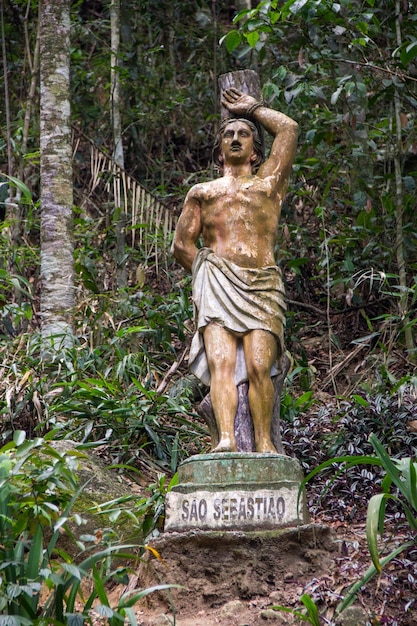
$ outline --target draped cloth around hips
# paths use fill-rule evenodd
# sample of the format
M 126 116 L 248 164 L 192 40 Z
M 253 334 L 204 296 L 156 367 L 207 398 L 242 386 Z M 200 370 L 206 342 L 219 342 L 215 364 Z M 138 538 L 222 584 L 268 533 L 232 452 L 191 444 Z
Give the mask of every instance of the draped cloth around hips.
M 210 248 L 203 248 L 198 251 L 192 267 L 194 315 L 197 330 L 192 341 L 189 359 L 190 370 L 206 385 L 210 385 L 210 374 L 205 351 L 203 332 L 205 327 L 212 322 L 216 322 L 238 336 L 257 329 L 269 331 L 275 336 L 278 344 L 278 357 L 283 353 L 283 338 L 286 306 L 284 288 L 280 269 L 276 265 L 260 268 L 244 268 L 218 256 Z M 239 340 L 235 377 L 235 385 L 247 380 L 247 374 L 242 342 Z M 270 375 L 277 373 L 277 367 Z

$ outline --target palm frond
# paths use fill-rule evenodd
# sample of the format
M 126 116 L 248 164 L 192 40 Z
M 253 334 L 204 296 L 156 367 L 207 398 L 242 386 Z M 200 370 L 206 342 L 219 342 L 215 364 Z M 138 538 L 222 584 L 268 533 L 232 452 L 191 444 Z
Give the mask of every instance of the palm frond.
M 173 210 L 165 205 L 163 201 L 150 192 L 134 178 L 116 164 L 114 160 L 78 129 L 74 129 L 73 142 L 73 151 L 74 157 L 82 142 L 88 144 L 90 156 L 89 163 L 89 172 L 83 182 L 83 198 L 80 203 L 80 207 L 84 209 L 92 195 L 101 191 L 107 194 L 111 199 L 114 209 L 122 211 L 126 217 L 126 222 L 130 222 L 132 230 L 131 238 L 132 246 L 138 245 L 143 248 L 144 255 L 147 259 L 153 254 L 157 273 L 161 261 L 167 257 L 172 232 L 175 227 L 175 219 Z

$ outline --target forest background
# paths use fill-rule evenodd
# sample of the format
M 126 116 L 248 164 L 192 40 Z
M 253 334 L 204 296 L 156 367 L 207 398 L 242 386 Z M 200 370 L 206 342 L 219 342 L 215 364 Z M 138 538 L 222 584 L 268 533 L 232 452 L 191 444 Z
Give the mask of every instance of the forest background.
M 373 454 L 369 434 L 376 434 L 393 458 L 415 456 L 416 435 L 417 161 L 416 111 L 417 53 L 417 6 L 408 0 L 293 0 L 260 3 L 176 0 L 170 2 L 77 0 L 73 2 L 1 1 L 2 75 L 1 79 L 0 212 L 0 401 L 3 481 L 12 487 L 4 511 L 22 510 L 21 496 L 30 486 L 25 519 L 17 529 L 12 521 L 2 530 L 15 538 L 25 532 L 31 546 L 30 515 L 35 515 L 41 526 L 66 526 L 60 505 L 66 504 L 56 462 L 74 479 L 67 456 L 53 452 L 49 442 L 66 438 L 95 449 L 108 465 L 137 476 L 141 486 L 154 481 L 149 497 L 131 505 L 143 538 L 159 524 L 166 488 L 181 459 L 209 448 L 206 429 L 195 409 L 205 391 L 187 374 L 187 352 L 192 329 L 189 279 L 170 257 L 169 246 L 183 198 L 191 185 L 215 176 L 210 155 L 220 116 L 217 77 L 224 72 L 250 68 L 258 72 L 267 104 L 288 114 L 300 124 L 299 144 L 290 188 L 283 208 L 276 258 L 283 271 L 288 299 L 286 343 L 294 362 L 282 398 L 283 439 L 288 452 L 298 457 L 307 473 L 334 456 Z M 381 482 L 379 472 L 361 467 L 354 476 L 332 484 L 317 504 L 323 484 L 316 475 L 310 498 L 310 511 L 340 522 L 365 515 L 367 501 Z M 60 175 L 71 193 L 51 203 L 49 175 L 55 166 L 40 148 L 53 133 L 67 144 Z M 52 55 L 71 70 L 62 105 L 53 106 L 43 93 L 60 73 L 47 65 Z M 403 567 L 403 605 L 410 608 L 408 590 L 417 574 L 411 557 L 409 569 Z M 1 602 L 10 612 L 17 601 L 3 579 Z M 43 448 L 55 478 L 33 459 L 37 448 Z M 35 475 L 10 464 L 20 453 Z M 51 216 L 58 221 L 51 240 L 49 225 Z M 49 491 L 60 498 L 59 505 L 48 502 Z M 58 264 L 50 279 L 48 257 Z M 50 18 L 62 18 L 63 30 L 55 27 Z M 64 316 L 62 299 L 70 295 Z M 405 519 L 394 509 L 392 519 Z

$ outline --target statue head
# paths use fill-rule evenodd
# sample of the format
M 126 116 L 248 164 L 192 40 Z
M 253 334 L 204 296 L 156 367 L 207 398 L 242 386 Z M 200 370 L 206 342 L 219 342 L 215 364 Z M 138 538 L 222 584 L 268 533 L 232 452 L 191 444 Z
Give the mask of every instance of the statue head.
M 249 127 L 252 133 L 254 150 L 256 158 L 252 164 L 252 170 L 255 174 L 264 160 L 264 146 L 262 137 L 256 125 L 246 118 L 238 118 L 228 117 L 223 120 L 220 125 L 214 142 L 212 155 L 214 164 L 222 171 L 223 169 L 223 163 L 221 157 L 222 136 L 228 124 L 238 121 L 243 122 Z

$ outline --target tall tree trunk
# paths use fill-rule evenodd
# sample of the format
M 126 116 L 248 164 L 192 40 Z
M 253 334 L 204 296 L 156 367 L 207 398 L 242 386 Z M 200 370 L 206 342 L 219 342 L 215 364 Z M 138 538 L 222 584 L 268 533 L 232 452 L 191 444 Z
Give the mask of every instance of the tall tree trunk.
M 116 164 L 120 168 L 124 169 L 124 163 L 120 106 L 120 86 L 119 63 L 120 33 L 120 0 L 111 0 L 110 9 L 111 32 L 111 101 L 113 144 L 113 158 Z M 125 240 L 126 218 L 126 209 L 122 194 L 117 194 L 114 198 L 115 204 L 116 252 L 117 276 L 119 288 L 126 286 L 127 280 L 125 264 Z M 116 176 L 120 176 L 121 172 L 116 170 Z M 118 181 L 119 188 L 122 181 Z
M 37 90 L 39 71 L 40 43 L 40 33 L 41 3 L 39 3 L 38 12 L 38 26 L 35 45 L 32 59 L 30 47 L 30 40 L 27 25 L 29 21 L 29 11 L 30 3 L 28 3 L 28 9 L 25 18 L 25 37 L 28 63 L 30 70 L 31 76 L 29 93 L 27 99 L 24 120 L 21 149 L 21 155 L 19 167 L 19 178 L 22 182 L 26 182 L 26 176 L 28 167 L 25 164 L 25 156 L 27 152 L 30 126 L 32 112 L 37 96 L 36 92 Z M 17 198 L 21 196 L 20 190 L 17 190 Z
M 406 349 L 410 357 L 414 357 L 414 343 L 412 330 L 409 324 L 409 313 L 408 308 L 409 298 L 403 240 L 404 236 L 403 224 L 404 206 L 404 195 L 402 169 L 403 151 L 401 113 L 401 100 L 399 90 L 395 87 L 394 99 L 395 125 L 396 132 L 395 139 L 394 164 L 395 170 L 395 188 L 396 210 L 396 254 L 399 277 L 400 294 L 399 301 L 399 311 L 404 327 Z M 400 47 L 402 43 L 401 24 L 401 6 L 399 0 L 396 0 L 396 34 L 397 46 Z
M 13 162 L 12 147 L 11 134 L 10 111 L 9 100 L 8 77 L 8 69 L 4 23 L 3 0 L 0 0 L 1 33 L 2 43 L 2 51 L 3 73 L 4 87 L 5 93 L 4 97 L 5 107 L 5 115 L 7 139 L 8 176 L 13 175 Z
M 72 158 L 70 116 L 70 0 L 42 0 L 41 23 L 40 102 L 41 192 L 41 327 L 43 346 L 43 355 L 45 359 L 63 348 L 70 347 L 73 342 L 72 322 L 74 299 L 74 280 L 72 226 L 73 188 L 72 179 Z
M 11 122 L 8 77 L 8 69 L 6 43 L 4 24 L 4 19 L 3 0 L 0 0 L 0 13 L 2 48 L 3 79 L 4 81 L 4 101 L 7 143 L 7 167 L 8 175 L 12 177 L 14 164 L 12 144 Z M 6 215 L 4 216 L 11 222 L 11 226 L 9 230 L 10 242 L 12 245 L 15 240 L 15 233 L 18 226 L 18 206 L 14 199 L 14 190 L 12 185 L 9 185 L 8 196 L 5 202 Z M 12 271 L 15 269 L 8 263 Z
M 120 0 L 112 0 L 110 7 L 111 31 L 111 104 L 112 120 L 113 142 L 113 159 L 119 167 L 124 168 L 124 162 L 121 125 L 120 104 L 120 87 L 119 64 L 120 32 Z

